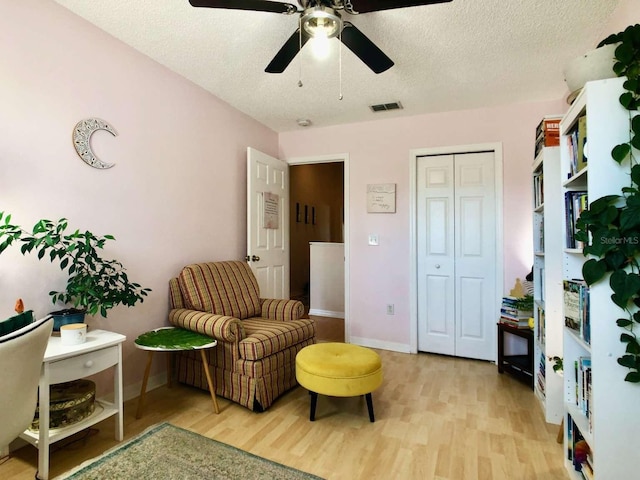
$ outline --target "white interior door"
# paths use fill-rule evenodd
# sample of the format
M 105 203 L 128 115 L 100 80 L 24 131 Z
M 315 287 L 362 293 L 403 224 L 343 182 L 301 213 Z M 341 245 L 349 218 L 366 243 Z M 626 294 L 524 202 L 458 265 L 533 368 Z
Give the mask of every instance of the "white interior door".
M 451 355 L 455 355 L 455 327 L 454 306 L 455 292 L 454 211 L 454 168 L 453 155 L 422 157 L 418 159 L 417 177 L 418 187 L 417 191 L 418 241 L 417 257 L 418 261 L 418 346 L 420 351 Z
M 496 237 L 494 152 L 419 157 L 418 162 L 417 188 L 418 208 L 418 348 L 423 351 L 480 359 L 493 360 L 495 356 L 496 288 Z
M 258 281 L 262 298 L 289 298 L 289 204 L 288 165 L 284 162 L 249 147 L 247 153 L 247 259 Z

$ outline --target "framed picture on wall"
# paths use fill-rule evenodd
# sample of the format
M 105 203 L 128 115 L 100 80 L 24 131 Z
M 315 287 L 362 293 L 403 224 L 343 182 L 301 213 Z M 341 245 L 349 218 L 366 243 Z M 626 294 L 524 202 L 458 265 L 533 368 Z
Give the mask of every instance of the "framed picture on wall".
M 396 198 L 396 183 L 389 183 L 385 184 L 367 184 L 367 213 L 396 213 L 396 208 L 395 202 Z

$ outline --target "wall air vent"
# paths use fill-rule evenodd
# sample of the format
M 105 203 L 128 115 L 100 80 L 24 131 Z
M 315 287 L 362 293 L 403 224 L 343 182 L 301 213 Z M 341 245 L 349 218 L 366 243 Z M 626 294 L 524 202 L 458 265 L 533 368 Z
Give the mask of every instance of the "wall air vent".
M 403 108 L 400 102 L 391 102 L 393 103 L 388 103 L 372 105 L 370 107 L 373 112 L 377 112 L 393 110 L 401 109 Z

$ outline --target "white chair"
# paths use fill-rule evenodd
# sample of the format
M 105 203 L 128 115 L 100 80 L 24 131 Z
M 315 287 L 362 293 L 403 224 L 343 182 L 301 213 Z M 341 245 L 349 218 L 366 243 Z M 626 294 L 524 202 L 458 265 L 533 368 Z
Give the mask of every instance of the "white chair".
M 36 410 L 38 385 L 45 351 L 53 326 L 53 320 L 50 316 L 36 321 L 16 331 L 0 337 L 0 453 L 4 455 L 8 454 L 8 445 L 13 440 L 31 424 Z

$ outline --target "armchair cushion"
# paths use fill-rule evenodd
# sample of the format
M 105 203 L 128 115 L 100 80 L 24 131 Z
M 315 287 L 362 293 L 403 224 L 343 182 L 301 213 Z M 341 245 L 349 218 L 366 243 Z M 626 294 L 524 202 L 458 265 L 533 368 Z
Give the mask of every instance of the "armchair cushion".
M 172 309 L 169 314 L 169 320 L 173 325 L 212 337 L 218 341 L 236 343 L 245 337 L 245 331 L 242 322 L 236 318 L 229 316 L 225 316 L 185 309 Z
M 245 263 L 237 261 L 190 264 L 183 268 L 178 278 L 178 283 L 184 299 L 185 308 L 235 317 L 240 319 L 244 319 L 261 315 L 261 308 L 258 284 L 249 266 Z
M 261 317 L 269 319 L 284 321 L 296 320 L 302 318 L 304 314 L 304 305 L 300 301 L 281 299 L 260 299 L 261 305 Z
M 242 321 L 247 337 L 239 342 L 240 357 L 246 360 L 259 360 L 281 351 L 285 350 L 289 347 L 314 338 L 315 334 L 315 325 L 307 320 L 295 320 L 287 322 L 283 322 L 275 320 L 268 320 L 261 318 L 253 318 Z

